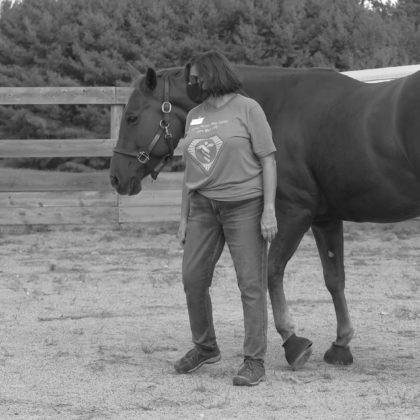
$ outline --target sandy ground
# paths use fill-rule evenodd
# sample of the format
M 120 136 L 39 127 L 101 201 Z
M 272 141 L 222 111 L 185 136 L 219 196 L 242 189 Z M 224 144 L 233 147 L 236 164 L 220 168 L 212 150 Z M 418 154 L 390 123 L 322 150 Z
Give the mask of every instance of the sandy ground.
M 243 328 L 240 300 L 229 255 L 224 253 L 216 270 L 212 292 L 216 330 L 223 357 L 219 364 L 204 367 L 192 375 L 176 375 L 172 363 L 191 347 L 186 305 L 180 278 L 182 251 L 175 238 L 176 224 L 114 228 L 89 227 L 29 229 L 19 233 L 9 231 L 1 233 L 0 320 L 0 419 L 270 419 L 420 419 L 420 221 L 395 225 L 346 225 L 345 244 L 348 301 L 356 335 L 352 342 L 354 365 L 347 367 L 329 366 L 323 360 L 323 354 L 335 337 L 335 315 L 329 294 L 323 284 L 322 272 L 313 237 L 308 233 L 288 266 L 286 274 L 286 292 L 299 334 L 314 340 L 313 355 L 303 370 L 295 372 L 288 367 L 270 312 L 269 344 L 266 362 L 267 381 L 254 388 L 232 387 L 231 380 L 241 362 Z

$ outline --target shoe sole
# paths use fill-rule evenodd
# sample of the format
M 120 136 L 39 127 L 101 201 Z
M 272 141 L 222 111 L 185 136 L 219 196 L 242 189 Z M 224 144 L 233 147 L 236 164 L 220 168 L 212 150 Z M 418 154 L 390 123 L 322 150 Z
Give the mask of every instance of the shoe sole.
M 242 376 L 235 376 L 233 379 L 233 385 L 238 386 L 255 386 L 259 384 L 261 382 L 265 381 L 266 377 L 265 375 L 261 377 L 256 381 L 254 382 L 250 382 L 249 379 Z
M 221 356 L 220 354 L 218 355 L 213 357 L 205 360 L 193 368 L 187 371 L 179 371 L 177 370 L 178 373 L 191 373 L 197 370 L 205 364 L 213 364 L 218 362 L 221 360 Z
M 312 347 L 308 347 L 295 361 L 291 364 L 292 370 L 296 371 L 303 367 L 310 357 L 312 353 Z

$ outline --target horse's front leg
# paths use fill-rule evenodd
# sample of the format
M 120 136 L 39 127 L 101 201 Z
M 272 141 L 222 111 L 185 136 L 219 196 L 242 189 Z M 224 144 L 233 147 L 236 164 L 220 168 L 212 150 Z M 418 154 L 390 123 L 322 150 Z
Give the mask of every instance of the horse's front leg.
M 346 299 L 344 291 L 345 287 L 344 257 L 343 246 L 343 222 L 339 220 L 312 224 L 312 229 L 317 245 L 323 268 L 324 277 L 326 286 L 332 297 L 336 314 L 337 322 L 337 337 L 328 351 L 324 354 L 324 359 L 327 363 L 345 365 L 353 363 L 353 358 L 349 348 L 349 344 L 353 336 L 354 332 L 349 315 Z
M 304 365 L 311 355 L 312 349 L 311 350 L 312 342 L 306 338 L 296 336 L 295 331 L 294 324 L 289 311 L 284 292 L 283 281 L 285 268 L 287 263 L 296 250 L 304 234 L 309 228 L 311 223 L 311 219 L 306 212 L 293 212 L 293 217 L 282 214 L 277 214 L 278 226 L 278 233 L 271 244 L 268 259 L 268 288 L 272 306 L 274 320 L 276 329 L 283 339 L 286 359 L 293 369 L 298 369 Z

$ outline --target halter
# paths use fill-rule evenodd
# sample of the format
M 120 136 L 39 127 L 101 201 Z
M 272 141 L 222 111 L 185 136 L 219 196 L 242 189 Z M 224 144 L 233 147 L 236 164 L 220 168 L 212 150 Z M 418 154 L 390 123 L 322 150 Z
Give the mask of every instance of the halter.
M 173 158 L 174 150 L 173 137 L 169 130 L 170 125 L 169 116 L 172 109 L 172 105 L 169 101 L 169 77 L 164 77 L 164 97 L 161 109 L 164 118 L 160 120 L 159 127 L 154 137 L 146 150 L 140 150 L 136 152 L 129 151 L 115 147 L 112 152 L 134 158 L 142 165 L 146 165 L 150 172 L 152 178 L 155 180 L 160 172 L 167 162 Z M 169 153 L 164 156 L 154 168 L 150 164 L 151 152 L 162 136 L 162 133 L 169 148 Z

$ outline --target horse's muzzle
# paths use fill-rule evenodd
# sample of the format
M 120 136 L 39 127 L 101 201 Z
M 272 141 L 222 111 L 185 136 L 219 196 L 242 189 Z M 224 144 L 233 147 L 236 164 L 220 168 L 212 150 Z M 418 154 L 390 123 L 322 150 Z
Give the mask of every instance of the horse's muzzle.
M 141 190 L 141 183 L 136 177 L 132 177 L 126 185 L 122 185 L 119 179 L 116 175 L 110 175 L 110 182 L 112 186 L 117 192 L 118 194 L 123 195 L 134 195 L 138 194 Z

